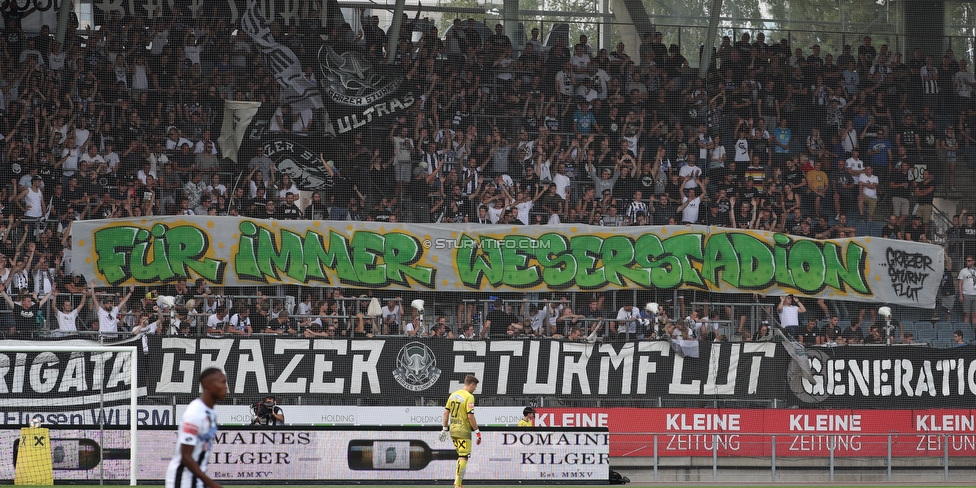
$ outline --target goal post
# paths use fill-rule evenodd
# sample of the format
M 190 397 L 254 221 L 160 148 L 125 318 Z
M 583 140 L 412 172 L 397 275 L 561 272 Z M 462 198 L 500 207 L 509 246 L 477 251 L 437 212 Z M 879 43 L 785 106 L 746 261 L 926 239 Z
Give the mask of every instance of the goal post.
M 68 389 L 67 381 L 72 381 L 72 387 L 99 379 L 102 383 L 88 385 L 97 393 L 83 397 L 93 403 L 104 403 L 106 369 L 111 367 L 118 381 L 123 375 L 128 377 L 128 449 L 107 449 L 88 439 L 58 439 L 58 429 L 51 429 L 50 448 L 55 449 L 54 464 L 60 463 L 78 465 L 61 468 L 67 471 L 99 465 L 114 452 L 127 451 L 129 463 L 129 485 L 135 486 L 137 482 L 138 438 L 137 434 L 138 390 L 138 348 L 134 346 L 106 346 L 92 345 L 87 341 L 76 340 L 57 342 L 48 345 L 26 344 L 20 341 L 0 341 L 0 367 L 2 382 L 0 386 L 4 394 L 0 396 L 0 410 L 9 411 L 16 407 L 28 412 L 30 417 L 17 426 L 18 437 L 21 428 L 32 427 L 30 419 L 38 416 L 30 410 L 56 415 L 69 410 L 71 403 L 63 398 L 57 398 L 59 389 Z M 124 409 L 126 396 L 123 389 L 110 397 L 109 401 Z M 83 353 L 86 359 L 82 365 L 68 366 L 73 355 Z M 99 353 L 109 353 L 114 360 L 110 367 L 103 358 L 91 359 Z M 95 366 L 89 366 L 89 362 L 102 366 L 102 371 L 94 372 Z M 46 417 L 42 415 L 40 428 L 55 427 L 43 424 Z M 104 417 L 93 415 L 95 422 L 104 422 Z M 3 422 L 13 430 L 9 418 Z M 34 392 L 37 396 L 29 397 Z

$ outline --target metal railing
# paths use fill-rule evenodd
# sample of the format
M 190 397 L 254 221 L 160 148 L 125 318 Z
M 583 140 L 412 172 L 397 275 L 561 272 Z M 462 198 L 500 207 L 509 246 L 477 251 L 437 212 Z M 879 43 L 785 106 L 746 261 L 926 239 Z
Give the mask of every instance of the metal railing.
M 762 323 L 767 323 L 772 327 L 778 325 L 778 317 L 775 311 L 775 305 L 770 303 L 754 302 L 706 302 L 696 301 L 691 303 L 692 307 L 704 309 L 709 318 L 716 312 L 729 314 L 729 318 L 725 320 L 710 320 L 710 322 L 721 322 L 737 329 L 742 317 L 746 318 L 743 329 L 754 335 Z
M 412 296 L 426 301 L 422 328 L 416 332 L 418 337 L 426 335 L 439 318 L 444 317 L 450 330 L 457 338 L 465 325 L 473 325 L 475 333 L 480 336 L 484 331 L 485 321 L 500 299 L 513 320 L 522 324 L 522 330 L 516 330 L 511 338 L 549 337 L 553 335 L 547 323 L 541 334 L 532 332 L 530 308 L 543 311 L 548 303 L 565 303 L 573 315 L 557 314 L 555 334 L 566 336 L 571 327 L 580 327 L 583 337 L 592 340 L 628 340 L 653 337 L 651 324 L 637 324 L 638 333 L 615 332 L 611 325 L 620 325 L 627 320 L 617 320 L 618 312 L 624 305 L 632 305 L 642 312 L 646 303 L 657 302 L 668 311 L 669 318 L 683 319 L 694 310 L 699 310 L 701 317 L 708 317 L 708 330 L 728 341 L 747 340 L 746 336 L 736 336 L 739 329 L 754 334 L 764 323 L 776 328 L 779 319 L 773 302 L 748 299 L 738 301 L 729 295 L 699 295 L 695 290 L 622 290 L 595 294 L 591 292 L 530 292 L 522 294 L 507 293 L 471 298 L 467 294 L 448 292 L 426 292 Z M 409 298 L 377 297 L 384 309 L 391 298 L 401 307 L 397 326 L 390 324 L 387 332 L 383 333 L 382 317 L 368 315 L 369 296 L 325 297 L 325 288 L 316 287 L 296 289 L 291 296 L 281 291 L 274 295 L 230 294 L 218 286 L 207 298 L 216 298 L 223 303 L 222 308 L 233 302 L 227 320 L 242 307 L 251 308 L 252 335 L 263 336 L 266 318 L 256 312 L 255 301 L 265 302 L 263 309 L 273 313 L 279 308 L 286 310 L 301 336 L 304 319 L 321 318 L 323 322 L 336 320 L 337 324 L 336 337 L 363 338 L 370 334 L 382 337 L 405 335 L 404 325 L 421 315 L 409 305 Z M 59 329 L 54 307 L 70 297 L 71 303 L 77 304 L 83 294 L 64 293 L 45 303 L 42 309 L 45 321 L 30 333 L 36 339 L 55 339 L 73 336 L 97 340 L 99 335 L 95 313 L 87 302 L 76 322 L 77 331 L 63 331 Z M 203 308 L 203 295 L 186 295 L 198 302 L 195 327 L 178 334 L 184 336 L 228 335 L 208 330 L 206 324 L 213 311 Z M 121 312 L 119 331 L 110 333 L 115 338 L 128 338 L 133 335 L 129 330 L 141 308 L 138 292 Z M 906 323 L 923 320 L 916 308 L 896 306 L 894 318 Z M 342 303 L 337 312 L 322 314 L 316 305 L 323 300 Z M 814 308 L 809 312 L 817 317 L 834 310 L 831 305 L 845 306 L 845 301 L 827 300 L 827 310 Z M 599 296 L 604 302 L 598 312 L 589 311 L 589 302 Z M 299 310 L 302 301 L 310 293 L 313 299 L 311 311 Z M 176 312 L 185 323 L 186 309 L 177 305 Z M 158 318 L 157 311 L 148 312 L 150 323 Z M 170 327 L 164 327 L 155 334 L 170 335 Z M 951 240 L 949 245 L 962 247 L 963 240 Z M 11 311 L 0 308 L 0 317 L 7 318 Z M 846 315 L 841 315 L 841 326 L 850 325 Z M 363 332 L 357 331 L 360 319 L 364 326 Z M 724 301 L 708 301 L 706 296 L 710 296 Z M 596 324 L 600 324 L 599 331 L 591 336 Z

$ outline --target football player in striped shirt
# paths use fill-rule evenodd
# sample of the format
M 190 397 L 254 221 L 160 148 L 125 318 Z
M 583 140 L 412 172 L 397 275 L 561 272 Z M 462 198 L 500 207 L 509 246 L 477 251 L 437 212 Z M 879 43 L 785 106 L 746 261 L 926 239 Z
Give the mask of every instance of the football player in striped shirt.
M 201 394 L 199 398 L 192 401 L 182 416 L 174 455 L 168 467 L 165 484 L 167 488 L 221 488 L 221 485 L 206 474 L 208 461 L 218 429 L 216 415 L 214 408 L 215 404 L 226 397 L 228 390 L 226 375 L 219 368 L 208 368 L 201 373 L 199 379 Z

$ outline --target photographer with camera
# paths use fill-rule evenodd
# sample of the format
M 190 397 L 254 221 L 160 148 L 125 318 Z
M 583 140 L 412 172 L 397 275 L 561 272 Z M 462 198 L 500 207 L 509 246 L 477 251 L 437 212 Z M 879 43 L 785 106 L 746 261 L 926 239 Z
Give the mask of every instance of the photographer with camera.
M 251 407 L 254 414 L 252 421 L 252 425 L 284 425 L 284 419 L 283 411 L 277 406 L 275 397 L 270 395 L 261 402 L 256 403 Z

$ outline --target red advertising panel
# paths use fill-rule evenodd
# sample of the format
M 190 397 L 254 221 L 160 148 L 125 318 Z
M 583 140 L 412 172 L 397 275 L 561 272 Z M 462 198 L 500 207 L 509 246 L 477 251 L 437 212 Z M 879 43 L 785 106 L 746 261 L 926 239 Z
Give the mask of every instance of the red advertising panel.
M 658 456 L 711 456 L 716 449 L 719 456 L 771 456 L 774 435 L 777 456 L 828 456 L 833 449 L 835 456 L 886 456 L 889 435 L 894 456 L 942 456 L 946 450 L 953 456 L 976 456 L 976 410 L 842 410 L 754 409 L 674 409 L 610 408 L 606 409 L 538 408 L 537 426 L 556 427 L 607 427 L 610 431 L 610 456 L 653 456 L 656 439 Z

